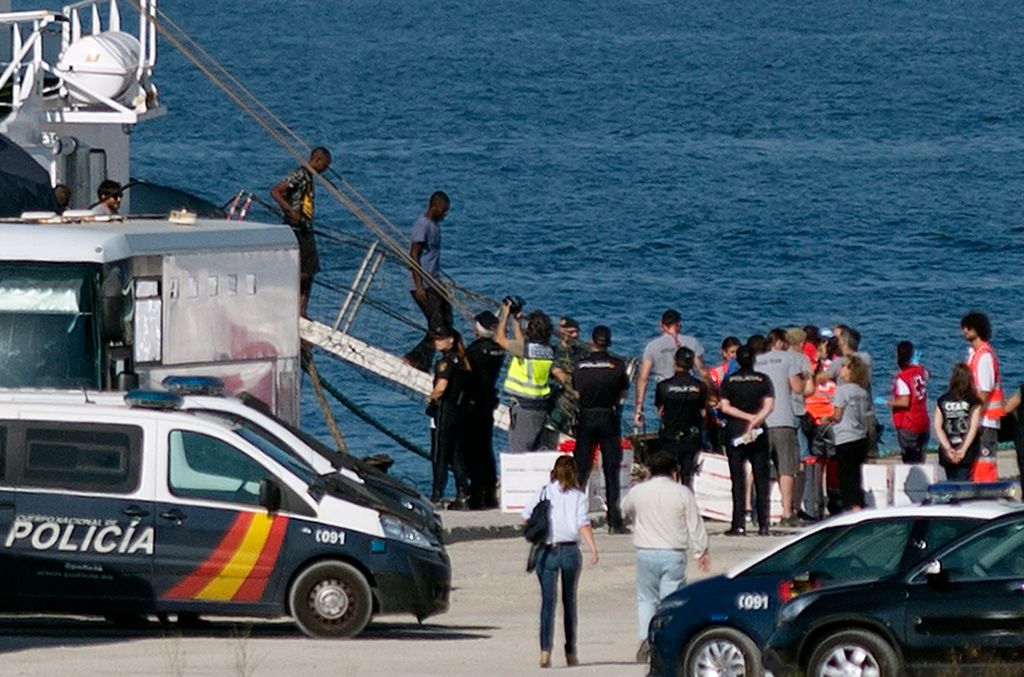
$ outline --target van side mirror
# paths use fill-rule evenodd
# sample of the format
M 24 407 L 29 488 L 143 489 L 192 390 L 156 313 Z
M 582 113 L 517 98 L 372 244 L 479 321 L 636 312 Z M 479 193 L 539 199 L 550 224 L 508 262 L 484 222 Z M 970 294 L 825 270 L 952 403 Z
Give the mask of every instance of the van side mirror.
M 264 507 L 270 512 L 275 512 L 280 509 L 282 501 L 282 493 L 281 488 L 277 481 L 268 477 L 266 477 L 260 480 L 259 491 L 259 504 Z

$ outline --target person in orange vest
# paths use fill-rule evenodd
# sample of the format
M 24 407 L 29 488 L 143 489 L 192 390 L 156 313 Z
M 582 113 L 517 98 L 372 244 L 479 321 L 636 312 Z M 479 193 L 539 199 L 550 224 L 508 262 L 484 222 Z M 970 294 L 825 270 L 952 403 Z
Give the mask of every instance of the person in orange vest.
M 964 338 L 970 345 L 968 352 L 968 366 L 970 370 L 975 391 L 982 405 L 982 414 L 978 457 L 973 469 L 971 479 L 975 481 L 993 481 L 998 479 L 997 456 L 998 435 L 1000 426 L 1000 419 L 1005 415 L 1005 401 L 1001 385 L 998 357 L 989 342 L 991 337 L 991 324 L 989 318 L 981 312 L 971 311 L 961 319 L 961 328 Z
M 891 408 L 894 425 L 903 463 L 924 463 L 924 451 L 929 439 L 929 420 L 927 406 L 927 382 L 930 377 L 928 371 L 918 364 L 919 359 L 912 342 L 902 341 L 897 345 L 896 354 L 899 371 L 894 378 L 890 399 L 885 404 Z

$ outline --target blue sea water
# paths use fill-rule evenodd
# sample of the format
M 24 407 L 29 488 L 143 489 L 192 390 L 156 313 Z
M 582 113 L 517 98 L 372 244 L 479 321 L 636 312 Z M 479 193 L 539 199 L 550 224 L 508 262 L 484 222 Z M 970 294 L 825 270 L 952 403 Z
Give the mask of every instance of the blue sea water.
M 790 2 L 734 3 L 645 0 L 623 3 L 446 2 L 166 0 L 159 5 L 309 143 L 333 149 L 336 168 L 402 229 L 412 224 L 432 190 L 444 189 L 454 204 L 444 228 L 443 268 L 463 285 L 497 298 L 514 292 L 553 315 L 572 314 L 585 326 L 609 324 L 620 354 L 635 355 L 656 331 L 660 311 L 675 306 L 712 355 L 725 334 L 745 336 L 777 325 L 846 323 L 858 327 L 876 360 L 875 389 L 886 391 L 897 340 L 914 340 L 933 374 L 931 396 L 940 395 L 952 364 L 965 355 L 958 318 L 972 307 L 990 314 L 1008 388 L 1024 380 L 1024 319 L 1018 309 L 1024 177 L 1024 6 L 1014 2 Z M 243 186 L 263 194 L 294 162 L 165 41 L 161 47 L 156 83 L 171 114 L 136 129 L 133 174 L 224 201 Z M 426 445 L 423 405 L 345 366 L 320 362 L 325 374 L 386 424 Z M 341 425 L 356 453 L 390 452 L 399 460 L 395 471 L 427 486 L 428 465 L 340 410 Z M 416 332 L 368 309 L 354 329 L 401 353 L 416 340 Z M 379 276 L 373 298 L 415 318 L 402 271 L 392 263 Z M 356 249 L 321 243 L 325 279 L 343 285 L 358 263 Z M 321 194 L 318 209 L 323 222 L 350 235 L 366 236 L 362 224 Z M 321 288 L 313 302 L 317 315 L 336 313 L 339 296 Z M 317 433 L 327 435 L 308 387 L 304 396 L 304 418 Z

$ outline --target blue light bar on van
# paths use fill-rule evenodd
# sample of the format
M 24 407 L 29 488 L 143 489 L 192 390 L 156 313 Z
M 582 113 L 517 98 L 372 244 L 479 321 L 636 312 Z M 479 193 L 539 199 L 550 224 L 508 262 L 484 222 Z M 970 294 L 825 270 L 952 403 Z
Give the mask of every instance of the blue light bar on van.
M 174 393 L 159 391 L 133 390 L 126 393 L 124 399 L 125 403 L 131 407 L 166 410 L 167 409 L 176 409 L 180 407 L 182 403 L 182 398 L 178 395 Z
M 934 483 L 928 487 L 926 503 L 941 504 L 955 503 L 972 500 L 996 500 L 1001 499 L 1016 500 L 1018 492 L 1018 482 L 1007 480 L 992 482 L 955 482 L 951 481 Z
M 223 395 L 225 385 L 223 380 L 217 377 L 209 376 L 168 376 L 163 379 L 162 384 L 168 391 L 182 395 Z

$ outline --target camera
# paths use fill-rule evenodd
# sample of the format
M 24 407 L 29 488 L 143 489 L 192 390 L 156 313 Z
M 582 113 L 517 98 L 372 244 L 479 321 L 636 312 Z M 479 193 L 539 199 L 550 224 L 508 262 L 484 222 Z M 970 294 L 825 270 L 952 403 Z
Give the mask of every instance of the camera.
M 510 314 L 514 316 L 519 314 L 522 310 L 525 303 L 524 299 L 522 297 L 513 295 L 505 296 L 502 302 L 509 304 L 509 308 Z

